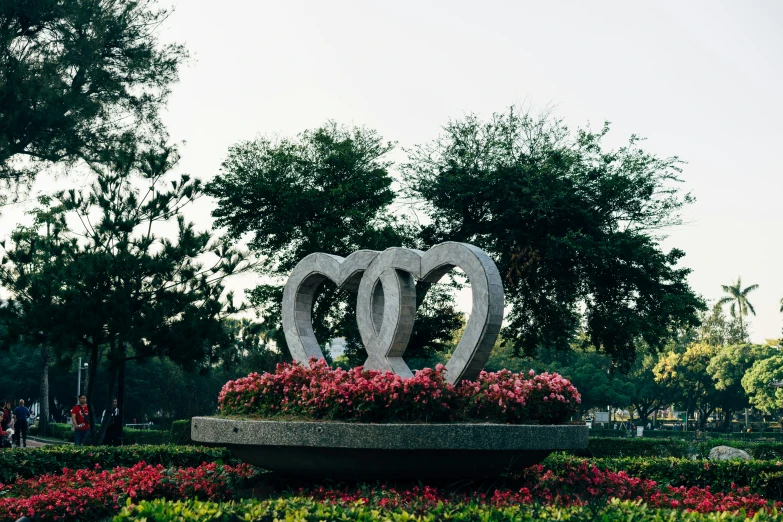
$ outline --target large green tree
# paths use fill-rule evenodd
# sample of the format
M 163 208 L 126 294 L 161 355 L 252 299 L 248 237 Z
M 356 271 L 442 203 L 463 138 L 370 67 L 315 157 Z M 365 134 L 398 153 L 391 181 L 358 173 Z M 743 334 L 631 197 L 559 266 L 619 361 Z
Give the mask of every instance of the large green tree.
M 714 380 L 707 370 L 713 358 L 718 352 L 718 348 L 707 343 L 691 343 L 683 353 L 671 351 L 661 355 L 653 369 L 656 380 L 669 388 L 676 404 L 690 413 L 699 412 L 699 423 L 703 424 L 719 404 L 720 398 Z
M 750 406 L 748 395 L 742 385 L 742 379 L 757 361 L 769 358 L 776 353 L 771 346 L 749 344 L 745 343 L 730 345 L 720 348 L 705 370 L 712 378 L 718 391 L 716 400 L 723 412 L 725 425 L 729 427 L 732 413 Z
M 730 314 L 732 318 L 738 318 L 740 331 L 743 336 L 747 336 L 746 327 L 743 323 L 743 316 L 747 317 L 749 313 L 755 315 L 755 309 L 748 299 L 748 294 L 758 288 L 758 284 L 749 285 L 743 289 L 741 283 L 741 279 L 739 276 L 737 280 L 730 285 L 721 285 L 722 289 L 727 295 L 718 301 L 718 305 L 722 306 L 730 303 Z
M 0 268 L 0 284 L 9 294 L 0 311 L 0 348 L 8 350 L 17 345 L 26 348 L 29 356 L 37 349 L 40 353 L 39 375 L 37 381 L 41 384 L 38 396 L 41 405 L 40 432 L 47 435 L 50 414 L 49 369 L 53 359 L 51 326 L 56 323 L 62 301 L 62 264 L 71 260 L 75 247 L 74 241 L 66 237 L 67 224 L 59 210 L 38 209 L 32 212 L 33 220 L 31 226 L 20 225 L 13 231 L 9 240 L 2 242 L 4 260 Z M 43 197 L 40 202 L 47 204 L 50 199 Z
M 201 194 L 201 184 L 185 175 L 173 179 L 169 173 L 177 158 L 175 151 L 166 147 L 137 149 L 131 142 L 122 160 L 97 169 L 95 184 L 82 191 L 71 190 L 56 194 L 43 209 L 48 213 L 60 212 L 64 222 L 73 224 L 67 232 L 76 244 L 68 257 L 49 259 L 58 274 L 60 305 L 52 323 L 46 328 L 54 345 L 65 354 L 85 353 L 89 361 L 89 382 L 87 393 L 93 414 L 109 408 L 116 389 L 120 410 L 124 412 L 126 362 L 164 356 L 188 369 L 207 368 L 222 346 L 231 341 L 222 322 L 224 316 L 235 311 L 229 294 L 225 300 L 224 278 L 250 267 L 244 255 L 222 240 L 214 240 L 210 233 L 198 231 L 182 217 L 182 209 Z M 108 386 L 106 396 L 96 403 L 95 388 L 96 378 L 101 364 L 108 365 Z M 97 438 L 101 440 L 107 428 L 104 423 Z
M 741 383 L 749 398 L 750 403 L 755 407 L 765 412 L 771 413 L 783 407 L 783 388 L 770 386 L 770 383 L 783 381 L 783 355 L 774 355 L 764 359 L 757 360 L 742 378 Z
M 13 184 L 18 181 L 29 181 L 43 167 L 56 163 L 68 163 L 80 159 L 90 162 L 100 161 L 100 155 L 116 151 L 118 143 L 143 136 L 163 133 L 159 113 L 186 53 L 182 46 L 159 43 L 157 32 L 168 12 L 155 6 L 154 0 L 13 0 L 0 2 L 0 180 Z
M 218 199 L 218 208 L 213 211 L 216 226 L 226 227 L 229 237 L 238 238 L 250 233 L 250 248 L 264 259 L 258 270 L 269 282 L 256 287 L 250 295 L 252 301 L 260 310 L 274 340 L 281 346 L 285 346 L 280 317 L 282 290 L 289 272 L 306 255 L 317 251 L 344 256 L 360 249 L 382 250 L 394 246 L 421 247 L 412 224 L 394 215 L 390 208 L 395 199 L 387 156 L 394 147 L 374 131 L 359 127 L 349 128 L 330 122 L 324 126 L 304 132 L 294 139 L 276 139 L 262 138 L 238 144 L 230 148 L 219 175 L 207 186 L 207 193 Z M 417 290 L 421 311 L 413 331 L 407 355 L 415 358 L 430 355 L 433 349 L 450 343 L 452 332 L 461 325 L 462 318 L 453 308 L 453 297 L 439 285 L 433 290 L 426 283 L 418 283 Z M 365 362 L 355 318 L 355 297 L 326 282 L 314 302 L 313 321 L 316 335 L 322 343 L 339 336 L 346 337 L 348 356 L 354 364 Z
M 470 242 L 484 249 L 493 257 L 503 275 L 509 309 L 504 336 L 520 350 L 532 354 L 541 346 L 568 347 L 583 324 L 590 342 L 623 366 L 633 360 L 635 343 L 643 339 L 654 350 L 663 346 L 675 328 L 699 324 L 696 312 L 704 306 L 686 282 L 689 269 L 676 266 L 684 254 L 680 249 L 663 252 L 658 240 L 661 229 L 680 223 L 680 210 L 692 197 L 677 190 L 681 162 L 676 158 L 660 158 L 641 149 L 635 136 L 622 148 L 609 151 L 602 142 L 610 129 L 570 131 L 561 121 L 545 115 L 538 117 L 514 108 L 485 120 L 473 115 L 449 122 L 438 140 L 412 149 L 404 171 L 408 195 L 419 203 L 431 220 L 422 233 L 422 241 L 428 245 L 447 240 Z

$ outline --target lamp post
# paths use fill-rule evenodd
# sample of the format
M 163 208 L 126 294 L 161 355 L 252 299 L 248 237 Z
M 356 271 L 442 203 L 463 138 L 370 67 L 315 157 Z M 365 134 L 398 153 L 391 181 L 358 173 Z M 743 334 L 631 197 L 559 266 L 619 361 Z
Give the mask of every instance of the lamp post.
M 77 371 L 78 376 L 77 383 L 77 391 L 76 402 L 79 403 L 79 398 L 81 394 L 81 372 L 87 370 L 89 365 L 88 363 L 82 363 L 82 359 L 80 356 Z

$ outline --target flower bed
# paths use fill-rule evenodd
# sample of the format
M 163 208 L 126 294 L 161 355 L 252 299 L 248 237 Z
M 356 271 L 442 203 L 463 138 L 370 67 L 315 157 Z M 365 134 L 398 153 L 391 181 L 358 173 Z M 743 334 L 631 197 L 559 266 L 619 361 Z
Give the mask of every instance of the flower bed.
M 237 490 L 256 486 L 259 470 L 246 465 L 228 466 L 215 462 L 195 466 L 167 468 L 144 463 L 107 470 L 95 466 L 91 469 L 63 470 L 58 474 L 48 474 L 0 485 L 0 522 L 26 516 L 40 520 L 89 520 L 111 517 L 127 505 L 117 520 L 211 520 L 285 520 L 288 515 L 290 520 L 405 520 L 412 517 L 423 520 L 434 520 L 449 517 L 455 520 L 531 520 L 536 517 L 555 518 L 557 513 L 575 520 L 605 519 L 642 520 L 673 520 L 685 517 L 691 520 L 718 520 L 706 514 L 719 511 L 724 521 L 756 515 L 756 520 L 775 520 L 782 503 L 771 500 L 750 487 L 731 485 L 724 491 L 695 485 L 704 478 L 697 473 L 700 465 L 706 477 L 750 476 L 761 465 L 775 470 L 776 462 L 750 462 L 692 463 L 675 459 L 635 459 L 656 461 L 647 473 L 634 476 L 623 470 L 603 469 L 600 464 L 632 459 L 601 459 L 590 461 L 559 455 L 490 487 L 471 488 L 435 488 L 423 485 L 392 485 L 349 483 L 303 488 L 292 492 L 285 487 L 277 490 L 278 499 L 271 502 L 234 504 L 199 504 L 188 500 L 235 500 Z M 656 473 L 664 474 L 668 463 L 668 476 L 679 477 L 680 486 L 651 479 Z M 156 498 L 185 501 L 181 504 L 141 502 Z
M 96 519 L 114 515 L 127 500 L 138 501 L 144 499 L 166 498 L 173 499 L 200 498 L 206 500 L 226 500 L 232 497 L 234 487 L 253 476 L 257 472 L 245 463 L 234 467 L 211 463 L 189 468 L 168 469 L 141 462 L 131 467 L 108 470 L 93 469 L 89 470 L 65 470 L 59 475 L 44 475 L 29 479 L 22 479 L 10 484 L 0 486 L 0 520 L 16 520 L 23 516 L 38 520 Z
M 653 508 L 682 509 L 704 513 L 716 511 L 738 512 L 742 511 L 750 515 L 763 509 L 780 508 L 783 504 L 765 499 L 761 495 L 750 492 L 749 488 L 732 486 L 728 492 L 713 492 L 710 488 L 661 485 L 654 480 L 629 476 L 626 472 L 605 471 L 583 460 L 579 463 L 563 463 L 556 471 L 540 465 L 533 466 L 522 473 L 518 488 L 498 488 L 485 491 L 457 492 L 424 486 L 401 489 L 362 486 L 356 487 L 299 489 L 297 496 L 311 498 L 317 501 L 349 505 L 358 502 L 372 507 L 397 508 L 426 512 L 442 503 L 457 505 L 470 503 L 501 508 L 534 503 L 563 506 L 603 505 L 613 499 L 642 502 Z
M 696 460 L 672 458 L 593 458 L 588 460 L 564 455 L 551 455 L 543 463 L 546 468 L 559 475 L 572 466 L 590 463 L 601 469 L 616 472 L 624 472 L 633 477 L 644 477 L 655 481 L 663 485 L 670 485 L 676 487 L 710 487 L 712 491 L 731 492 L 733 485 L 749 487 L 751 492 L 776 500 L 783 500 L 783 461 L 772 460 L 758 461 L 745 461 L 739 460 L 719 461 Z
M 369 371 L 359 367 L 348 370 L 330 368 L 323 360 L 312 359 L 308 365 L 280 364 L 274 373 L 254 374 L 227 383 L 219 394 L 219 405 L 222 414 L 266 417 L 283 416 L 302 418 L 370 422 L 438 422 L 461 421 L 515 423 L 535 422 L 545 424 L 560 424 L 576 411 L 581 400 L 579 394 L 570 382 L 557 374 L 514 373 L 507 370 L 492 373 L 482 372 L 476 381 L 463 381 L 455 386 L 445 381 L 445 366 L 418 371 L 413 378 L 405 379 L 391 372 Z

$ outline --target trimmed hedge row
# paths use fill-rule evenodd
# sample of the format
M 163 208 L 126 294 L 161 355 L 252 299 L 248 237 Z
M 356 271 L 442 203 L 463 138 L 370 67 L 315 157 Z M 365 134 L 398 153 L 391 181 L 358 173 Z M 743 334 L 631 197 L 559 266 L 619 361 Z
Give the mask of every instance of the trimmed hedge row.
M 757 430 L 750 433 L 742 432 L 711 432 L 705 431 L 701 432 L 701 438 L 711 439 L 715 438 L 744 441 L 755 441 L 761 439 L 770 439 L 781 440 L 783 433 L 779 430 L 767 429 L 763 431 Z M 665 430 L 645 430 L 643 436 L 647 438 L 670 439 L 693 440 L 696 438 L 696 430 L 685 431 Z M 590 431 L 590 437 L 628 438 L 632 438 L 636 437 L 636 433 L 629 430 L 622 430 L 592 428 Z
M 123 442 L 127 445 L 140 444 L 157 445 L 173 443 L 176 444 L 189 444 L 192 442 L 190 438 L 190 420 L 182 420 L 173 422 L 170 430 L 141 430 L 130 428 L 124 428 L 123 433 Z M 50 423 L 47 438 L 72 442 L 74 437 L 70 424 L 60 423 Z M 30 435 L 36 436 L 38 433 L 38 426 L 33 426 L 30 430 Z
M 662 485 L 710 487 L 712 491 L 730 492 L 733 485 L 750 488 L 750 493 L 757 493 L 769 499 L 783 500 L 783 462 L 777 461 L 743 460 L 717 461 L 694 460 L 682 458 L 629 457 L 623 458 L 596 458 L 584 459 L 560 453 L 551 455 L 542 463 L 546 468 L 551 470 L 556 474 L 562 473 L 567 464 L 579 466 L 584 460 L 602 470 L 617 471 L 625 471 L 628 475 L 653 480 Z
M 143 501 L 137 504 L 127 506 L 114 518 L 115 522 L 149 521 L 164 522 L 172 521 L 183 522 L 209 521 L 213 522 L 266 521 L 314 522 L 335 520 L 346 521 L 413 521 L 432 522 L 441 520 L 460 521 L 516 521 L 567 520 L 572 522 L 613 521 L 658 522 L 684 521 L 695 522 L 723 522 L 746 521 L 745 513 L 732 514 L 720 512 L 704 514 L 666 509 L 656 509 L 628 501 L 622 502 L 615 501 L 604 506 L 562 507 L 544 507 L 532 505 L 521 505 L 504 508 L 495 508 L 470 504 L 452 505 L 442 504 L 424 511 L 398 509 L 380 509 L 359 504 L 345 507 L 295 497 L 293 498 L 262 501 L 256 500 L 222 503 L 192 501 Z M 776 511 L 756 513 L 753 522 L 783 521 L 783 514 Z
M 725 445 L 744 450 L 754 458 L 760 460 L 783 460 L 783 443 L 775 442 L 747 442 L 731 440 L 713 439 L 706 441 L 689 441 L 674 439 L 664 439 L 628 438 L 624 439 L 612 438 L 598 438 L 590 437 L 589 442 L 589 449 L 594 457 L 672 457 L 685 458 L 690 457 L 702 459 L 707 458 L 711 449 L 720 445 Z
M 117 447 L 101 446 L 97 447 L 51 446 L 40 448 L 32 448 L 25 451 L 0 451 L 0 483 L 8 483 L 14 481 L 17 477 L 30 478 L 38 475 L 61 472 L 63 468 L 76 469 L 84 469 L 93 468 L 97 465 L 103 468 L 113 468 L 119 466 L 132 466 L 142 461 L 152 465 L 160 464 L 166 467 L 196 467 L 204 462 L 233 461 L 230 452 L 224 448 L 212 448 L 188 446 L 164 445 L 166 446 L 133 446 Z

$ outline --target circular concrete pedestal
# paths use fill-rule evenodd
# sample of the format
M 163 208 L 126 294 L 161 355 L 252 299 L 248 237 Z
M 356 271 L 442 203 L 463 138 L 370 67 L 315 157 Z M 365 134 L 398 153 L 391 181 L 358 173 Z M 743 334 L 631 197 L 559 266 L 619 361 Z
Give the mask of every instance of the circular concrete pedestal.
M 519 470 L 541 461 L 553 451 L 586 449 L 588 444 L 588 428 L 584 425 L 431 424 L 379 424 L 328 422 L 303 422 L 247 420 L 218 417 L 194 417 L 192 421 L 192 440 L 229 448 L 236 457 L 246 462 L 283 475 L 319 477 L 377 479 L 386 478 L 439 479 L 493 477 L 509 471 Z

